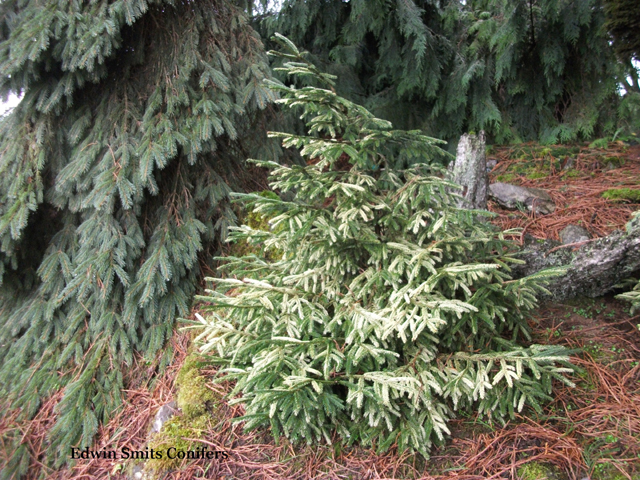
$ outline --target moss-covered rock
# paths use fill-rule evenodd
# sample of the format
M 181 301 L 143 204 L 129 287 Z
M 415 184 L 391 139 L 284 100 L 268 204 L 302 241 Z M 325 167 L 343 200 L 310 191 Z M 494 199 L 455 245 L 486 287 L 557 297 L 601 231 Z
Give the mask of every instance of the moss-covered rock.
M 182 417 L 193 418 L 201 416 L 215 407 L 215 398 L 213 393 L 206 385 L 207 379 L 201 375 L 197 369 L 192 369 L 182 376 L 181 382 L 178 389 L 177 400 L 178 407 L 182 412 Z
M 195 439 L 200 438 L 208 428 L 210 422 L 205 414 L 199 416 L 190 418 L 183 415 L 174 417 L 167 422 L 162 431 L 154 435 L 149 444 L 149 449 L 159 454 L 159 458 L 150 459 L 145 466 L 145 470 L 156 473 L 174 469 L 179 467 L 184 460 L 178 457 L 176 453 L 181 451 L 185 452 L 193 450 L 197 447 L 192 440 L 185 440 L 188 438 Z
M 541 243 L 532 238 L 525 236 L 525 242 L 518 257 L 526 263 L 513 267 L 512 273 L 515 278 L 531 275 L 546 268 L 567 266 L 567 274 L 551 281 L 546 287 L 551 293 L 550 297 L 556 300 L 563 300 L 583 296 L 595 298 L 611 292 L 624 280 L 633 276 L 640 268 L 640 214 L 637 218 L 627 223 L 626 232 L 616 231 L 605 237 L 593 240 L 578 248 L 561 248 L 558 242 L 547 240 Z M 545 294 L 543 298 L 550 298 Z
M 204 357 L 193 352 L 185 360 L 181 369 L 176 377 L 175 384 L 177 391 L 177 405 L 181 413 L 173 417 L 165 423 L 161 431 L 153 435 L 149 441 L 148 448 L 156 452 L 156 458 L 150 459 L 145 466 L 145 471 L 155 474 L 177 468 L 186 460 L 175 453 L 191 451 L 201 446 L 189 439 L 199 439 L 210 428 L 212 423 L 217 423 L 215 412 L 221 400 L 212 390 L 207 387 L 207 378 L 201 374 L 201 368 L 209 364 Z

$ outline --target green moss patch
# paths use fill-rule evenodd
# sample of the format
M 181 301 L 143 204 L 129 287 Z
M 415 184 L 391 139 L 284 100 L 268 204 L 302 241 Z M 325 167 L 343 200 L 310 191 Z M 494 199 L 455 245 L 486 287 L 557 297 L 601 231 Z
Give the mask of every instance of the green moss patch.
M 602 193 L 602 197 L 609 200 L 616 201 L 625 201 L 635 203 L 640 203 L 640 189 L 622 188 L 618 189 L 610 189 Z
M 546 157 L 552 157 L 557 158 L 567 156 L 576 155 L 580 153 L 581 149 L 580 145 L 555 145 L 545 146 L 534 143 L 523 144 L 512 147 L 508 153 L 508 158 L 511 159 L 532 160 L 539 159 Z
M 512 174 L 504 174 L 496 176 L 496 179 L 498 182 L 509 183 L 516 179 L 517 177 L 516 175 Z
M 245 209 L 238 212 L 238 225 L 248 225 L 253 230 L 269 231 L 273 229 L 269 223 L 272 217 L 254 211 L 250 203 Z M 227 255 L 231 257 L 241 257 L 249 255 L 259 255 L 264 247 L 260 244 L 252 244 L 245 242 L 237 241 L 233 241 Z M 269 260 L 274 260 L 282 256 L 282 252 L 276 249 L 272 249 L 264 256 Z M 265 190 L 256 194 L 261 197 L 275 199 L 279 198 L 277 194 L 269 190 Z
M 557 469 L 553 466 L 548 465 L 540 462 L 533 461 L 525 464 L 518 468 L 517 473 L 517 480 L 557 480 L 564 477 L 559 476 Z
M 176 401 L 181 414 L 175 416 L 166 422 L 161 431 L 154 435 L 149 443 L 149 449 L 160 453 L 161 458 L 150 459 L 147 463 L 146 470 L 154 472 L 160 472 L 178 468 L 184 460 L 179 458 L 169 458 L 168 450 L 173 448 L 177 451 L 185 451 L 192 450 L 199 446 L 187 438 L 196 439 L 201 438 L 204 432 L 208 431 L 213 421 L 215 422 L 215 413 L 221 399 L 211 390 L 207 386 L 207 378 L 201 375 L 200 369 L 208 364 L 205 358 L 192 352 L 185 360 L 183 365 L 176 378 L 177 396 Z
M 536 144 L 530 144 L 511 149 L 506 155 L 506 159 L 519 161 L 515 162 L 510 162 L 507 167 L 501 170 L 495 178 L 497 181 L 509 183 L 521 177 L 524 177 L 531 180 L 546 178 L 562 169 L 562 160 L 568 156 L 573 155 L 577 155 L 580 151 L 580 147 L 576 146 L 548 146 L 544 147 Z
M 190 418 L 195 418 L 200 416 L 215 406 L 215 401 L 213 392 L 206 387 L 206 378 L 200 375 L 198 371 L 194 369 L 185 374 L 182 379 L 182 383 L 178 391 L 177 399 L 177 403 L 184 416 Z
M 615 168 L 617 168 L 625 164 L 625 158 L 620 156 L 614 156 L 605 156 L 599 157 L 601 164 Z
M 583 173 L 576 169 L 572 168 L 567 170 L 566 170 L 563 175 L 565 177 L 571 178 L 575 178 L 579 177 L 583 175 Z
M 160 472 L 178 468 L 184 460 L 177 457 L 174 452 L 194 450 L 198 445 L 194 445 L 194 442 L 186 439 L 191 438 L 201 438 L 203 433 L 207 431 L 210 423 L 206 415 L 191 418 L 181 415 L 172 418 L 165 423 L 161 432 L 157 433 L 149 444 L 149 449 L 159 453 L 162 457 L 152 459 L 147 462 L 146 469 L 153 472 Z M 176 449 L 171 451 L 173 458 L 169 457 L 169 449 Z
M 600 463 L 595 465 L 593 469 L 593 473 L 591 478 L 594 480 L 626 480 L 629 478 L 620 471 L 616 466 L 611 463 Z M 640 475 L 637 474 L 630 477 L 633 480 L 640 480 Z M 625 464 L 621 466 L 623 471 L 627 471 L 628 465 Z
M 549 176 L 548 173 L 537 171 L 535 171 L 526 176 L 528 177 L 526 178 L 533 179 L 537 179 L 546 178 Z

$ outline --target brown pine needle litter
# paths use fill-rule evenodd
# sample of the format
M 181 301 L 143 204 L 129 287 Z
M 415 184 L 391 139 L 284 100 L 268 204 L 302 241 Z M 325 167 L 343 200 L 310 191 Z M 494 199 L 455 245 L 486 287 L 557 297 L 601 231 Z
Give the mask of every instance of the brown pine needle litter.
M 374 449 L 320 445 L 292 445 L 284 439 L 276 445 L 268 430 L 244 433 L 241 424 L 232 424 L 230 420 L 243 414 L 241 405 L 230 406 L 224 400 L 211 417 L 208 427 L 200 438 L 187 438 L 196 445 L 229 452 L 229 458 L 223 461 L 209 460 L 184 460 L 179 469 L 157 474 L 158 479 L 270 480 L 291 479 L 372 479 L 425 479 L 444 480 L 517 479 L 523 466 L 534 461 L 553 467 L 561 479 L 578 480 L 604 469 L 630 479 L 640 473 L 640 330 L 636 325 L 640 319 L 626 314 L 626 305 L 611 299 L 605 299 L 607 306 L 598 315 L 589 307 L 557 305 L 540 308 L 534 326 L 534 342 L 560 344 L 584 350 L 571 358 L 583 370 L 573 378 L 577 388 L 556 384 L 553 402 L 545 407 L 541 415 L 530 409 L 504 426 L 472 417 L 451 421 L 452 436 L 443 447 L 435 448 L 427 461 L 417 455 L 392 451 L 378 455 Z M 176 333 L 173 341 L 175 356 L 172 366 L 156 381 L 153 388 L 140 387 L 127 391 L 123 410 L 107 425 L 101 428 L 93 450 L 109 449 L 118 451 L 126 446 L 134 450 L 144 450 L 151 422 L 160 406 L 174 399 L 173 380 L 186 355 L 190 337 L 184 333 Z M 73 467 L 58 471 L 47 470 L 42 463 L 47 447 L 46 434 L 54 420 L 53 408 L 59 395 L 50 398 L 33 421 L 16 423 L 13 417 L 5 418 L 0 427 L 0 435 L 10 429 L 19 428 L 35 458 L 30 467 L 29 479 L 37 479 L 41 473 L 47 479 L 125 479 L 126 461 L 107 459 L 79 460 Z M 141 362 L 132 368 L 131 379 L 142 378 L 151 374 L 150 367 Z M 228 384 L 210 384 L 209 388 L 218 394 L 226 394 L 233 387 Z M 213 375 L 214 371 L 203 369 L 203 373 Z M 3 447 L 2 455 L 11 454 Z
M 489 210 L 499 215 L 493 222 L 503 230 L 514 228 L 524 229 L 523 234 L 528 234 L 537 238 L 559 240 L 559 232 L 570 224 L 579 225 L 587 229 L 593 238 L 606 236 L 617 229 L 623 229 L 634 211 L 640 210 L 640 165 L 640 146 L 628 146 L 616 141 L 606 149 L 577 146 L 569 154 L 556 154 L 568 150 L 561 146 L 542 147 L 531 144 L 495 148 L 487 157 L 499 161 L 490 174 L 490 183 L 501 181 L 525 187 L 541 188 L 550 194 L 556 205 L 556 211 L 549 215 L 535 215 L 530 212 L 504 210 L 494 201 L 489 201 Z M 622 199 L 614 200 L 603 198 L 602 194 L 610 190 L 629 190 L 638 192 L 638 198 L 627 200 Z

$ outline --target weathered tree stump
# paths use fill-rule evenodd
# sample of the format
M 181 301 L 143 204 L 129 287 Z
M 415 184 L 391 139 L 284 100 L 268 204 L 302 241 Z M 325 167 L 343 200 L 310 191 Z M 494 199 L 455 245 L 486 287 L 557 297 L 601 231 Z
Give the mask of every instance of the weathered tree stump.
M 449 169 L 452 181 L 463 187 L 462 194 L 464 199 L 460 201 L 459 207 L 474 209 L 487 209 L 487 202 L 488 180 L 486 165 L 485 142 L 485 136 L 482 130 L 479 135 L 469 134 L 464 134 L 460 139 L 457 149 L 455 161 L 450 164 Z

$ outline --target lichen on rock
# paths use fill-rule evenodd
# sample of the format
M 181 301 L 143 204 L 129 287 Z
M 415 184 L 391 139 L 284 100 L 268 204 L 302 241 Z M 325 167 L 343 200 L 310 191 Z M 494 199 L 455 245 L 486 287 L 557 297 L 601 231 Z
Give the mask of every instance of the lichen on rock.
M 503 207 L 509 209 L 515 209 L 521 206 L 526 209 L 540 215 L 548 215 L 555 211 L 556 206 L 551 196 L 544 190 L 538 188 L 524 187 L 513 185 L 506 183 L 497 182 L 489 185 L 489 195 Z
M 637 274 L 640 270 L 640 216 L 637 216 L 627 223 L 626 232 L 617 231 L 603 238 L 594 239 L 579 247 L 563 247 L 557 242 L 549 240 L 539 242 L 531 237 L 526 237 L 519 258 L 525 261 L 524 265 L 514 267 L 513 272 L 515 277 L 524 277 L 546 268 L 566 266 L 568 271 L 565 276 L 554 279 L 547 285 L 553 299 L 557 300 L 583 296 L 594 298 L 611 292 L 623 281 Z

